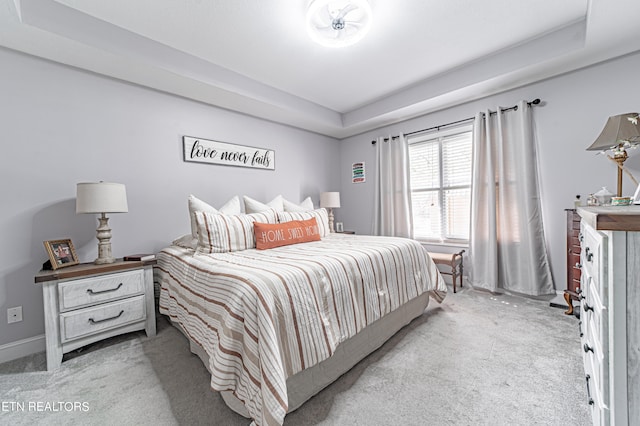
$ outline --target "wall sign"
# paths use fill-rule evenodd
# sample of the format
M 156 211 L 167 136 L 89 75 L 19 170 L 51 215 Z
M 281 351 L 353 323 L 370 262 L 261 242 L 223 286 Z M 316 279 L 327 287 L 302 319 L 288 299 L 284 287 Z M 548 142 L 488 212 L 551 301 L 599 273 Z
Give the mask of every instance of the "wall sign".
M 223 165 L 275 170 L 275 151 L 264 149 L 198 138 L 183 136 L 184 161 Z
M 365 163 L 363 162 L 352 163 L 352 183 L 361 183 L 365 182 L 366 178 L 365 173 Z

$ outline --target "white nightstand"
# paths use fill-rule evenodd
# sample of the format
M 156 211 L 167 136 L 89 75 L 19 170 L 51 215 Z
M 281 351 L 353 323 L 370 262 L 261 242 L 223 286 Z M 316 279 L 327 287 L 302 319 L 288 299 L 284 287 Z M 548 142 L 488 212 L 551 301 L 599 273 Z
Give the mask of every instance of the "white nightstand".
M 155 336 L 156 332 L 153 280 L 153 266 L 157 260 L 145 261 L 124 261 L 119 260 L 112 264 L 98 265 L 91 263 L 77 265 L 56 270 L 42 270 L 35 277 L 35 282 L 43 285 L 47 367 L 49 371 L 59 368 L 64 354 L 91 343 L 110 337 L 125 333 L 144 329 L 148 337 Z

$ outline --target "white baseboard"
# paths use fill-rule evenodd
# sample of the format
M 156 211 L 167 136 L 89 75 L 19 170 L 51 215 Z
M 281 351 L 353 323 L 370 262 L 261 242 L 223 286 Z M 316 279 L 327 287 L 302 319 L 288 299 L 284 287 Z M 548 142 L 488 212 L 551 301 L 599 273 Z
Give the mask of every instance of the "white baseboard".
M 0 363 L 2 363 L 40 352 L 46 351 L 45 334 L 13 342 L 0 346 Z

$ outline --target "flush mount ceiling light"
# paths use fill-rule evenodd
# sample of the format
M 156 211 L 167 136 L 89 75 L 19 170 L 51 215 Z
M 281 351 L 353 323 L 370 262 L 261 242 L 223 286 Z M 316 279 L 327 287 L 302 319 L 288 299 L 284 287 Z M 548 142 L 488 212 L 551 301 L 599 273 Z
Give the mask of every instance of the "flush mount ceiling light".
M 370 29 L 372 20 L 372 10 L 367 0 L 312 0 L 306 15 L 307 30 L 311 38 L 316 42 L 327 47 L 343 47 L 351 45 L 362 39 Z

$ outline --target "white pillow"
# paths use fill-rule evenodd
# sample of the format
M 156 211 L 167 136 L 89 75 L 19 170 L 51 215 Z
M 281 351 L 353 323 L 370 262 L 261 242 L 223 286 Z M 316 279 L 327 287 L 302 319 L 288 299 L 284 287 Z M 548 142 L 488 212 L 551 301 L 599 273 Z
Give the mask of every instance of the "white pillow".
M 277 223 L 276 216 L 276 212 L 272 210 L 269 210 L 258 213 L 234 215 L 218 214 L 207 212 L 195 212 L 196 222 L 199 230 L 198 235 L 198 242 L 197 253 L 202 254 L 221 253 L 246 250 L 256 247 L 255 239 L 254 222 L 266 223 L 273 224 Z
M 284 212 L 298 212 L 314 210 L 313 202 L 310 197 L 309 196 L 299 204 L 296 204 L 285 199 L 283 199 Z
M 321 209 L 307 211 L 295 212 L 277 212 L 277 218 L 280 223 L 288 222 L 294 220 L 306 220 L 316 217 L 319 233 L 321 237 L 327 237 L 330 233 L 327 209 L 323 208 L 319 208 Z
M 212 213 L 220 213 L 233 215 L 242 213 L 241 209 L 240 200 L 237 195 L 232 198 L 219 209 L 215 208 L 191 194 L 188 199 L 188 203 L 191 225 L 192 236 L 196 238 L 198 237 L 197 230 L 197 226 L 195 218 L 195 211 L 202 211 Z
M 269 202 L 265 204 L 251 198 L 247 196 L 243 196 L 243 199 L 245 207 L 245 213 L 249 214 L 264 211 L 270 209 L 280 212 L 284 211 L 283 199 L 281 195 L 279 195 Z

